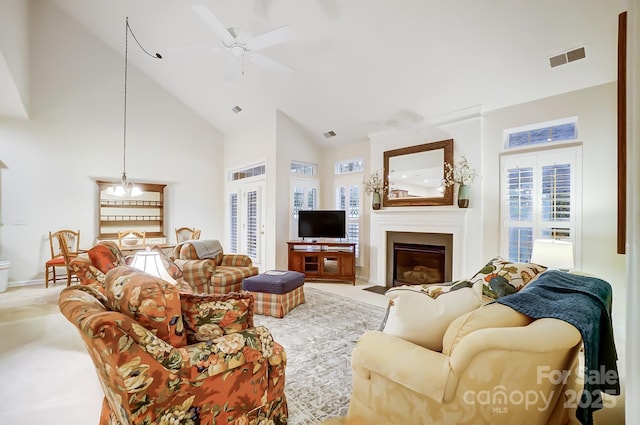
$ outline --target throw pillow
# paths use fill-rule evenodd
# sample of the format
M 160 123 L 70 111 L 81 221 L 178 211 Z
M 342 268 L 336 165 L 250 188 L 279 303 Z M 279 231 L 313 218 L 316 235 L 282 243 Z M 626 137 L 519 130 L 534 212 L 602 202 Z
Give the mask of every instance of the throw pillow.
M 93 266 L 95 267 L 103 273 L 106 273 L 119 265 L 117 259 L 113 254 L 113 253 L 107 246 L 98 244 L 93 247 L 88 251 L 88 255 L 91 261 Z
M 248 291 L 242 291 L 226 294 L 216 295 L 180 293 L 180 299 L 183 319 L 187 333 L 187 342 L 191 344 L 202 341 L 209 341 L 223 335 L 236 333 L 253 326 L 253 297 Z
M 170 283 L 130 266 L 120 266 L 107 273 L 105 279 L 105 294 L 111 309 L 122 313 L 132 318 L 140 325 L 151 331 L 159 338 L 175 347 L 181 347 L 185 345 L 186 339 L 181 312 L 180 296 L 176 287 Z
M 431 286 L 427 290 L 421 286 L 406 286 L 396 287 L 388 290 L 385 295 L 390 298 L 387 316 L 382 331 L 435 351 L 441 351 L 443 344 L 443 336 L 452 321 L 463 314 L 478 308 L 482 301 L 482 283 L 479 282 L 471 286 L 465 285 L 458 285 L 456 289 L 451 288 L 447 292 L 441 291 L 435 291 Z M 439 293 L 434 298 L 429 293 L 430 291 Z
M 177 281 L 178 280 L 183 277 L 183 273 L 179 266 L 158 246 L 153 246 L 152 250 L 159 253 L 162 262 L 166 270 L 171 277 Z
M 526 285 L 537 278 L 538 275 L 547 270 L 547 267 L 533 263 L 513 263 L 500 257 L 496 257 L 489 261 L 474 277 L 470 279 L 474 283 L 480 280 L 483 282 L 483 294 L 488 297 L 495 299 L 520 291 Z

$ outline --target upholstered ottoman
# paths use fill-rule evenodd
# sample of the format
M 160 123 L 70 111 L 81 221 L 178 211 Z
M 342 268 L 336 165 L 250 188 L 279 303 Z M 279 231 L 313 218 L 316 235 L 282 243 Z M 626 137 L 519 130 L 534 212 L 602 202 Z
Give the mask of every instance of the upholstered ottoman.
M 305 302 L 303 286 L 304 282 L 304 274 L 299 272 L 272 270 L 261 274 L 243 279 L 242 289 L 249 291 L 253 294 L 254 300 L 254 313 L 281 318 L 298 305 Z

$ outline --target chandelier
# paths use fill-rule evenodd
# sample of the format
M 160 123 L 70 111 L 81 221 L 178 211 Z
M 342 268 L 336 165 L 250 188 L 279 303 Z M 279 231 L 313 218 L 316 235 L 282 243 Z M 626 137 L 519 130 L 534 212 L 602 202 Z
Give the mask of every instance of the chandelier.
M 142 190 L 135 185 L 133 181 L 127 178 L 126 167 L 126 147 L 127 125 L 127 93 L 128 71 L 128 38 L 130 33 L 142 51 L 152 58 L 158 59 L 162 59 L 162 57 L 159 53 L 151 54 L 139 43 L 128 22 L 128 17 L 126 18 L 125 33 L 125 56 L 124 79 L 124 108 L 123 131 L 123 169 L 120 182 L 107 188 L 107 193 L 113 195 L 121 197 L 135 197 L 142 194 Z

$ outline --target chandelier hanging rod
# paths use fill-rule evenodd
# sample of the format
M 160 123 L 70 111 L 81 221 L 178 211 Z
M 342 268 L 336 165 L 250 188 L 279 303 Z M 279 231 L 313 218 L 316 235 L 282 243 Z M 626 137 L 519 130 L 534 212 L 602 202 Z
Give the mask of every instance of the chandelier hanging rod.
M 133 183 L 127 179 L 126 168 L 126 154 L 127 132 L 127 99 L 128 77 L 128 38 L 130 33 L 143 52 L 154 59 L 162 59 L 162 57 L 159 53 L 151 54 L 141 45 L 129 24 L 128 17 L 126 17 L 125 34 L 125 52 L 124 87 L 123 136 L 123 170 L 121 180 L 121 190 L 116 189 L 116 193 L 122 193 L 122 196 L 131 196 L 133 187 Z

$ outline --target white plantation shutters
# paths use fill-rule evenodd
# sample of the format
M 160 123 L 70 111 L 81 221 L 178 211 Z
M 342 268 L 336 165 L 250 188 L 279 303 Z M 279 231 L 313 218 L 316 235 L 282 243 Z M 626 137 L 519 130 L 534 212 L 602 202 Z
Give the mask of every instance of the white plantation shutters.
M 501 159 L 501 216 L 502 226 L 501 251 L 503 256 L 514 262 L 529 262 L 534 239 L 559 239 L 573 242 L 575 248 L 579 246 L 578 224 L 580 220 L 580 211 L 577 181 L 581 169 L 579 161 L 580 147 L 570 147 L 530 153 L 503 155 Z
M 230 243 L 229 252 L 239 252 L 238 239 L 239 228 L 238 227 L 238 192 L 230 193 L 229 206 L 230 204 L 230 237 L 229 241 Z
M 245 235 L 246 239 L 245 243 L 246 249 L 246 254 L 253 259 L 258 258 L 258 206 L 258 190 L 252 190 L 247 192 L 246 193 L 246 230 Z
M 534 193 L 534 170 L 533 166 L 529 166 L 517 164 L 508 164 L 506 171 L 507 204 L 508 208 L 507 220 L 508 224 L 507 228 L 508 236 L 508 256 L 509 260 L 517 262 L 524 262 L 526 258 L 530 257 L 531 249 L 533 242 L 533 232 L 534 222 L 533 217 Z
M 290 218 L 290 233 L 289 238 L 293 240 L 298 238 L 298 230 L 299 210 L 313 210 L 317 209 L 318 197 L 318 181 L 314 179 L 292 179 L 291 183 Z
M 346 222 L 346 230 L 348 241 L 356 243 L 355 248 L 355 255 L 357 259 L 359 256 L 359 244 L 360 212 L 360 185 L 354 185 L 352 186 L 340 186 L 336 188 L 335 208 L 341 210 L 345 210 Z

